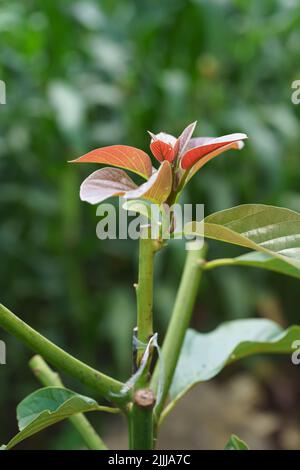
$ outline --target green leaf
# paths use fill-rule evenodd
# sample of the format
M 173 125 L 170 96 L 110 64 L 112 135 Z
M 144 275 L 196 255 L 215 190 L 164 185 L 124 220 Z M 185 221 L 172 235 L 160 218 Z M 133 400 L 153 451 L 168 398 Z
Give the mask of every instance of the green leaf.
M 17 414 L 18 426 L 20 431 L 6 446 L 2 446 L 2 451 L 5 447 L 7 451 L 25 439 L 56 423 L 72 416 L 78 413 L 83 413 L 91 411 L 106 411 L 114 413 L 120 411 L 117 409 L 101 406 L 94 400 L 88 397 L 76 393 L 68 389 L 57 387 L 47 387 L 38 390 L 26 397 L 17 407 Z
M 292 346 L 293 342 L 300 339 L 300 326 L 293 326 L 284 331 L 280 326 L 270 320 L 264 319 L 248 319 L 226 322 L 213 331 L 208 333 L 199 333 L 191 329 L 187 331 L 177 367 L 170 390 L 171 403 L 164 412 L 164 416 L 171 410 L 176 403 L 191 387 L 200 382 L 207 381 L 214 377 L 227 365 L 247 356 L 260 353 L 292 353 L 294 349 Z
M 249 450 L 249 448 L 247 444 L 238 437 L 235 435 L 231 435 L 231 436 L 226 445 L 224 450 Z
M 206 237 L 217 240 L 249 248 L 255 251 L 261 252 L 266 256 L 259 256 L 255 257 L 247 255 L 243 258 L 239 257 L 222 264 L 246 264 L 273 270 L 294 276 L 300 277 L 298 270 L 300 270 L 300 214 L 288 209 L 277 207 L 258 204 L 240 205 L 239 206 L 216 213 L 209 216 L 204 219 L 204 233 Z M 185 233 L 190 234 L 196 234 L 201 229 L 196 222 L 191 222 L 185 226 Z
M 235 265 L 255 267 L 269 270 L 283 274 L 295 277 L 300 279 L 300 269 L 291 264 L 284 259 L 280 259 L 269 254 L 261 252 L 250 252 L 243 255 L 239 256 L 235 258 L 217 259 L 207 263 L 204 269 L 211 269 L 215 267 L 222 266 L 230 266 Z

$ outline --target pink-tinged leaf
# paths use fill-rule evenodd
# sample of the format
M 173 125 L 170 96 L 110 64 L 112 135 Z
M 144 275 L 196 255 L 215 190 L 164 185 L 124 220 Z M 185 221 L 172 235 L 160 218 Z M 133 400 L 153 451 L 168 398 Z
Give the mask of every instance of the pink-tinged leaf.
M 198 121 L 196 121 L 192 123 L 185 128 L 182 133 L 178 139 L 179 143 L 179 156 L 184 154 L 185 150 L 187 149 L 192 135 L 195 129 L 197 122 Z
M 150 148 L 153 154 L 158 161 L 161 162 L 165 160 L 172 162 L 176 156 L 175 151 L 177 140 L 174 136 L 161 132 L 156 135 L 149 131 L 148 132 L 152 139 L 151 141 Z
M 177 141 L 176 137 L 173 136 L 164 132 L 161 132 L 157 134 L 151 133 L 153 132 L 148 131 L 149 135 L 151 136 L 152 140 L 160 140 L 170 145 L 174 148 L 175 145 Z
M 213 152 L 218 151 L 221 153 L 226 146 L 247 138 L 247 134 L 237 133 L 236 134 L 232 134 L 213 139 L 197 147 L 191 149 L 186 152 L 183 156 L 181 161 L 181 165 L 183 169 L 189 169 L 199 160 Z
M 231 143 L 224 146 L 210 153 L 202 158 L 193 165 L 189 173 L 187 178 L 186 183 L 193 177 L 198 170 L 204 166 L 204 165 L 215 157 L 231 149 L 235 149 L 238 150 L 243 149 L 244 145 L 243 141 L 238 141 Z
M 170 163 L 168 161 L 164 161 L 161 165 L 159 169 L 152 175 L 148 181 L 136 189 L 126 192 L 124 197 L 128 199 L 134 199 L 141 198 L 149 200 L 152 202 L 159 204 L 167 200 L 172 188 L 172 172 Z
M 207 143 L 212 140 L 216 138 L 213 137 L 198 137 L 194 138 L 191 138 L 186 148 L 186 151 L 191 149 L 202 145 Z
M 96 149 L 70 162 L 75 163 L 94 163 L 107 164 L 132 171 L 147 179 L 152 175 L 152 165 L 150 157 L 143 151 L 134 147 L 123 145 L 115 145 Z
M 114 196 L 123 196 L 128 191 L 137 188 L 136 184 L 131 179 L 124 171 L 119 169 L 107 167 L 96 171 L 90 175 L 87 179 L 85 179 L 80 188 L 80 196 L 81 200 L 88 202 L 91 204 L 98 204 L 108 198 Z

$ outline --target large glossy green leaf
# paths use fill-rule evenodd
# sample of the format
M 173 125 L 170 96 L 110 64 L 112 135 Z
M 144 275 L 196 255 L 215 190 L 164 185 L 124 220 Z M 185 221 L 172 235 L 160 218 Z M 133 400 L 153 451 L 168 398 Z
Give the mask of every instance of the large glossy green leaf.
M 88 397 L 76 393 L 68 389 L 57 387 L 47 387 L 38 390 L 26 397 L 17 407 L 17 415 L 18 425 L 20 432 L 5 446 L 1 448 L 8 450 L 27 438 L 56 423 L 72 416 L 78 413 L 83 413 L 91 411 L 99 411 L 118 412 L 117 409 L 101 406 L 94 400 Z
M 179 398 L 189 390 L 194 385 L 200 382 L 206 381 L 214 377 L 227 365 L 246 356 L 261 353 L 292 353 L 294 349 L 292 345 L 294 341 L 300 339 L 300 326 L 293 326 L 284 331 L 281 327 L 272 321 L 265 319 L 248 319 L 227 322 L 221 325 L 214 331 L 207 333 L 199 333 L 191 329 L 187 331 L 183 346 L 170 391 L 171 403 L 166 412 L 172 408 Z
M 226 445 L 224 450 L 249 450 L 249 448 L 247 444 L 237 436 L 232 434 Z
M 253 266 L 255 261 L 259 267 L 264 267 L 288 274 L 295 275 L 296 271 L 300 269 L 300 214 L 294 211 L 283 208 L 258 204 L 248 204 L 239 206 L 213 214 L 205 218 L 204 223 L 204 232 L 206 237 L 241 246 L 266 254 L 269 257 L 257 257 L 256 260 L 249 258 Z M 192 234 L 197 234 L 198 228 L 198 223 L 193 222 L 185 225 L 185 233 Z M 270 257 L 275 258 L 277 262 L 271 262 Z M 295 269 L 288 269 L 287 265 L 291 265 Z M 239 259 L 236 264 L 243 262 L 244 260 Z

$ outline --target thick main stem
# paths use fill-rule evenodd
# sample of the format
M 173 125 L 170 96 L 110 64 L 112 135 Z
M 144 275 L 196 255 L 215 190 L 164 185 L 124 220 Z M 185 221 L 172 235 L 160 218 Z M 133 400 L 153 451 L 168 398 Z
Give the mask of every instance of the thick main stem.
M 131 417 L 132 421 L 132 433 L 130 441 L 130 449 L 137 450 L 149 450 L 153 449 L 153 410 L 144 410 L 134 405 Z
M 67 373 L 71 376 L 77 379 L 82 383 L 94 389 L 102 396 L 109 401 L 111 401 L 121 406 L 126 399 L 121 397 L 120 393 L 123 385 L 122 383 L 96 370 L 75 358 L 60 348 L 44 337 L 11 312 L 7 308 L 0 304 L 0 325 L 3 329 L 17 337 L 36 353 L 40 354 L 50 363 L 59 369 Z
M 79 413 L 75 415 L 70 417 L 69 420 L 81 436 L 87 447 L 91 450 L 107 450 L 107 447 L 83 413 Z M 42 385 L 46 386 L 53 386 L 64 387 L 64 386 L 58 374 L 53 371 L 47 364 L 41 356 L 36 355 L 29 361 L 29 365 L 35 375 Z
M 153 408 L 155 404 L 155 400 L 154 393 L 148 389 L 140 389 L 135 392 L 132 409 L 128 417 L 129 423 L 129 441 L 130 449 L 139 450 L 149 450 L 153 449 L 154 440 L 153 437 L 154 424 L 153 415 Z
M 185 334 L 191 319 L 196 298 L 201 278 L 203 259 L 206 251 L 206 247 L 197 248 L 197 241 L 188 243 L 188 249 L 185 265 L 171 318 L 162 348 L 161 359 L 164 364 L 164 377 L 162 381 L 162 392 L 160 400 L 155 409 L 155 416 L 157 422 L 164 406 L 174 374 L 179 357 Z M 155 369 L 150 386 L 153 390 L 157 391 L 159 379 L 159 363 Z
M 161 247 L 158 241 L 151 239 L 150 230 L 146 228 L 142 231 L 139 243 L 139 264 L 138 283 L 136 287 L 137 299 L 137 343 L 136 366 L 139 367 L 149 341 L 153 334 L 153 281 L 154 259 L 155 252 Z M 148 389 L 149 381 L 149 370 L 153 351 L 149 350 L 149 357 L 146 358 L 146 365 L 144 370 L 134 387 L 135 391 L 134 400 L 128 417 L 129 431 L 129 443 L 130 449 L 141 450 L 153 449 L 153 410 L 155 399 L 153 392 Z M 149 404 L 149 397 L 151 398 Z

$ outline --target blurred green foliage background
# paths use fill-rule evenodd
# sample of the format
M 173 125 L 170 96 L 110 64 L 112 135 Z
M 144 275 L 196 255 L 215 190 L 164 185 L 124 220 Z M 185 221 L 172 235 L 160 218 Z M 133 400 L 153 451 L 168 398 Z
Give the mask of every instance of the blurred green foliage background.
M 0 23 L 1 45 L 0 78 L 7 83 L 7 105 L 0 105 L 0 280 L 1 302 L 50 338 L 92 364 L 125 380 L 130 375 L 131 333 L 135 320 L 135 302 L 132 284 L 136 279 L 137 244 L 129 241 L 99 241 L 96 237 L 96 208 L 79 201 L 79 182 L 97 167 L 92 165 L 72 166 L 66 162 L 96 147 L 118 143 L 129 144 L 148 151 L 149 138 L 145 130 L 164 131 L 177 135 L 190 122 L 198 120 L 197 135 L 220 135 L 233 132 L 246 132 L 250 137 L 243 152 L 230 152 L 210 163 L 193 179 L 184 195 L 184 201 L 204 203 L 206 214 L 242 203 L 268 203 L 300 210 L 299 121 L 300 108 L 291 103 L 291 82 L 300 78 L 300 7 L 297 0 L 151 0 L 131 0 L 6 1 L 0 1 Z M 226 319 L 265 315 L 285 324 L 297 322 L 300 297 L 299 283 L 294 279 L 246 268 L 222 268 L 206 276 L 194 317 L 194 327 L 207 329 Z M 5 443 L 15 430 L 15 405 L 37 385 L 26 365 L 31 355 L 18 341 L 0 331 L 0 338 L 7 342 L 7 366 L 0 367 L 0 441 Z M 170 314 L 185 253 L 181 243 L 173 242 L 156 260 L 155 327 L 163 334 Z M 76 438 L 67 427 L 59 427 L 59 433 L 47 432 L 28 445 L 55 447 L 77 446 Z M 236 252 L 232 247 L 210 242 L 209 258 L 225 256 Z M 65 381 L 75 389 L 79 385 Z

